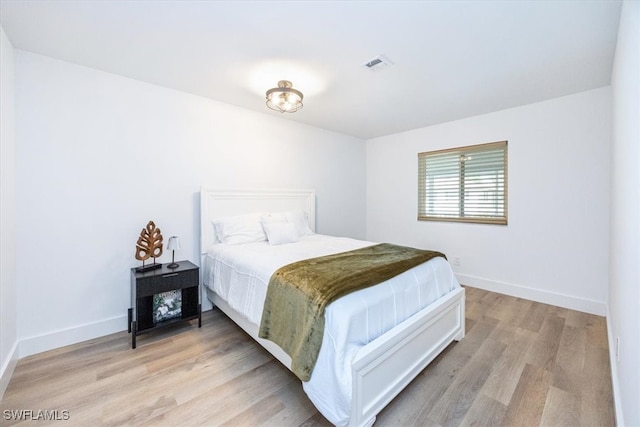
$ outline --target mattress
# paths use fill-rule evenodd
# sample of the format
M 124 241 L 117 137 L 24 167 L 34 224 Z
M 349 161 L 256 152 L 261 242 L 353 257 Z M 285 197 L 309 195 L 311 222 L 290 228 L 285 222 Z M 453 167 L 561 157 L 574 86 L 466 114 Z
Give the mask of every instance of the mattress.
M 361 348 L 439 298 L 460 286 L 445 258 L 437 257 L 378 285 L 352 293 L 330 304 L 325 311 L 325 327 L 323 341 L 315 368 L 309 381 L 303 383 L 303 388 L 311 400 L 322 414 L 335 425 L 344 425 L 348 424 L 351 407 L 351 362 Z M 205 285 L 228 303 L 230 307 L 258 327 L 270 277 L 280 267 L 296 261 L 371 246 L 373 242 L 315 234 L 302 236 L 298 242 L 273 246 L 266 242 L 251 243 L 239 245 L 212 245 L 205 258 L 203 281 Z

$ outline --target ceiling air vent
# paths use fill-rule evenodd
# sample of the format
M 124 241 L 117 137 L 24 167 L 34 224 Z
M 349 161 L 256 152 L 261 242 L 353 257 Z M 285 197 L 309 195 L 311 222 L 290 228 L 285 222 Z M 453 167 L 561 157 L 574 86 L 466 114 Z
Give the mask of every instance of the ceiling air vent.
M 380 71 L 393 65 L 393 63 L 383 56 L 379 55 L 362 64 L 366 68 L 372 71 Z

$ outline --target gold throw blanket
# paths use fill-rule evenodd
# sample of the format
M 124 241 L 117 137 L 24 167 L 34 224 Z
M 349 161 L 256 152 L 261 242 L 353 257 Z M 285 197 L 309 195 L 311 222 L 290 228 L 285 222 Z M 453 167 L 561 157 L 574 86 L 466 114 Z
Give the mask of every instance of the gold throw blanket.
M 292 358 L 292 371 L 303 381 L 309 380 L 317 358 L 322 342 L 325 320 L 324 313 L 326 306 L 340 297 L 350 293 L 385 281 L 432 258 L 445 255 L 439 252 L 423 250 L 384 243 L 350 251 L 296 262 L 285 266 L 277 270 L 270 279 L 259 331 L 259 336 L 275 342 Z

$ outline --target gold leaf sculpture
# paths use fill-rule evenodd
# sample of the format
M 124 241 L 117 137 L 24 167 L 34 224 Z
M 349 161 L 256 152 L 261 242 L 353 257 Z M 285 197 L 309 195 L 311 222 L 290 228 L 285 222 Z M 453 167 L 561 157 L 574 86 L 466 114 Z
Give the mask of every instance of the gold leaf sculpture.
M 143 262 L 153 256 L 155 264 L 155 258 L 160 257 L 163 252 L 163 237 L 159 228 L 158 229 L 153 221 L 149 221 L 145 228 L 143 228 L 137 241 L 135 258 Z

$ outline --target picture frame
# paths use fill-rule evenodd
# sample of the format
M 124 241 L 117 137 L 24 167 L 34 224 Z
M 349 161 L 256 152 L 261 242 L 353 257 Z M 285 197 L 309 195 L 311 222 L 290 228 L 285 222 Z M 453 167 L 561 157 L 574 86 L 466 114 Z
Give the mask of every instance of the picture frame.
M 180 289 L 153 295 L 153 305 L 152 310 L 154 323 L 164 322 L 169 320 L 182 317 L 182 293 Z

